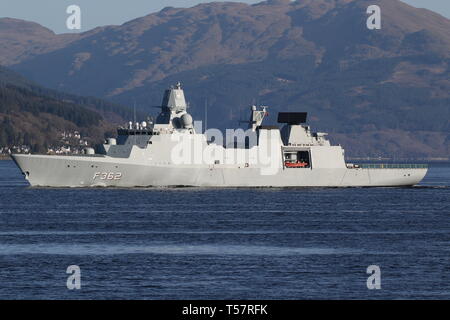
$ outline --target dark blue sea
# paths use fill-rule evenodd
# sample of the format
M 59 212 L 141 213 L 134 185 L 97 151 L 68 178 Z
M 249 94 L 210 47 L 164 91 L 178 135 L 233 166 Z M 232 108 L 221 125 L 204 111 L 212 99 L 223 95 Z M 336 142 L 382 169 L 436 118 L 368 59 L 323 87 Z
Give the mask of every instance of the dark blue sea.
M 0 299 L 450 299 L 450 165 L 432 166 L 426 178 L 418 188 L 357 188 L 335 189 L 326 188 L 278 189 L 204 189 L 190 188 L 156 189 L 69 189 L 29 188 L 12 161 L 0 161 Z M 81 290 L 69 290 L 66 285 L 67 277 L 66 270 L 69 265 L 78 265 L 81 271 Z M 369 290 L 366 286 L 368 265 L 378 265 L 381 272 L 381 289 Z

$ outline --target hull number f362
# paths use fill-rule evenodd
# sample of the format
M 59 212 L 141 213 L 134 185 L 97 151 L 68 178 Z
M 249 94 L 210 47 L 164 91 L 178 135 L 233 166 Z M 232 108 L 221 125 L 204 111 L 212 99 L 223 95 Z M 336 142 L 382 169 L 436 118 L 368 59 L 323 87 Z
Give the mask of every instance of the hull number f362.
M 94 175 L 93 180 L 99 179 L 100 180 L 120 180 L 122 177 L 122 173 L 120 172 L 96 172 Z

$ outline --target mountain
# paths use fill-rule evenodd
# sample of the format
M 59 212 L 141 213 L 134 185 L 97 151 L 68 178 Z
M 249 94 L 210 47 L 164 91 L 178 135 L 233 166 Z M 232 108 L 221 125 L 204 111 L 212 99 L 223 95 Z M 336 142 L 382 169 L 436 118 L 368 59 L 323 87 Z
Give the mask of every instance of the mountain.
M 76 131 L 80 132 L 85 140 L 93 144 L 100 143 L 104 138 L 105 133 L 110 134 L 113 129 L 115 120 L 120 122 L 124 121 L 124 117 L 131 117 L 131 109 L 92 97 L 82 97 L 71 94 L 62 93 L 54 90 L 44 88 L 1 66 L 0 69 L 0 147 L 25 145 L 33 147 L 33 151 L 45 152 L 48 146 L 61 146 L 61 134 L 65 132 L 72 133 Z
M 77 34 L 70 34 L 58 36 L 50 30 L 36 23 L 10 18 L 2 18 L 0 21 L 0 65 L 10 65 L 33 57 L 45 53 L 61 48 L 73 41 L 81 37 Z
M 450 153 L 450 21 L 436 13 L 423 9 L 417 9 L 397 0 L 272 0 L 253 5 L 238 3 L 208 3 L 189 8 L 168 8 L 118 26 L 107 26 L 77 35 L 55 35 L 35 38 L 49 41 L 42 53 L 23 41 L 18 46 L 28 54 L 8 58 L 6 63 L 16 71 L 48 87 L 78 94 L 105 97 L 121 103 L 128 103 L 135 99 L 140 107 L 159 104 L 163 88 L 180 80 L 184 83 L 192 107 L 191 112 L 196 118 L 203 118 L 205 99 L 209 106 L 209 127 L 235 127 L 246 106 L 254 102 L 271 106 L 271 115 L 283 110 L 309 111 L 311 125 L 315 128 L 328 131 L 344 146 L 349 156 L 447 157 Z M 382 30 L 368 30 L 366 8 L 375 4 L 381 6 Z M 5 43 L 4 33 L 0 32 L 0 45 Z
M 94 111 L 98 113 L 108 121 L 114 123 L 116 123 L 125 119 L 130 119 L 134 116 L 134 112 L 128 107 L 105 100 L 90 96 L 81 96 L 43 87 L 35 82 L 29 80 L 15 72 L 0 66 L 0 85 L 3 86 L 15 87 L 29 92 L 36 95 L 39 95 L 56 100 L 60 100 L 69 103 L 75 104 Z M 144 116 L 144 113 L 138 111 L 135 115 Z

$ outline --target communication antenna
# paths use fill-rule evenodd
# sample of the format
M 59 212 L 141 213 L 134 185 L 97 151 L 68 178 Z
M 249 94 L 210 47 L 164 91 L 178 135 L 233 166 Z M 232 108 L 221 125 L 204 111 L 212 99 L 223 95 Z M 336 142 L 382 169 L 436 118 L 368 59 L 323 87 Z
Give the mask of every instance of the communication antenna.
M 240 125 L 242 120 L 242 106 L 243 105 L 239 104 L 239 120 L 238 124 Z
M 252 122 L 248 120 L 243 120 L 242 115 L 242 105 L 240 105 L 239 108 L 239 119 L 238 124 L 241 125 L 243 123 L 249 124 Z
M 205 128 L 204 130 L 206 133 L 207 127 L 207 116 L 208 100 L 206 96 L 205 101 L 205 126 L 204 124 Z
M 134 97 L 133 99 L 133 108 L 134 124 L 136 121 L 136 101 Z
M 137 124 L 136 123 L 136 102 L 135 98 L 133 98 L 134 102 L 134 108 L 133 106 L 134 116 L 134 120 L 133 125 Z M 134 143 L 136 146 L 137 141 L 136 140 L 136 132 L 135 130 L 134 138 Z M 134 129 L 136 130 L 137 128 Z

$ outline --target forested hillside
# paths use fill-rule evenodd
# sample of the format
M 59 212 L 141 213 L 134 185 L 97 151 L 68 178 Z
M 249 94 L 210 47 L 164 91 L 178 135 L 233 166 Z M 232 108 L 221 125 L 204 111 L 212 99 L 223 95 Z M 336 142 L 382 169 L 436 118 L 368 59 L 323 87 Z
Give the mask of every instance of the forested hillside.
M 133 109 L 92 97 L 82 97 L 44 88 L 5 68 L 0 67 L 0 147 L 3 152 L 14 147 L 21 151 L 30 149 L 35 152 L 47 152 L 49 148 L 58 148 L 64 146 L 71 146 L 79 150 L 85 142 L 92 145 L 102 142 L 105 136 L 113 134 L 116 125 L 134 117 Z M 81 138 L 66 139 L 65 135 L 76 136 L 79 134 Z

